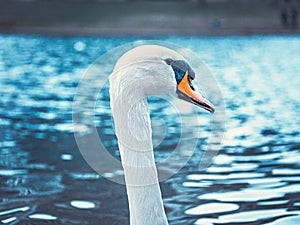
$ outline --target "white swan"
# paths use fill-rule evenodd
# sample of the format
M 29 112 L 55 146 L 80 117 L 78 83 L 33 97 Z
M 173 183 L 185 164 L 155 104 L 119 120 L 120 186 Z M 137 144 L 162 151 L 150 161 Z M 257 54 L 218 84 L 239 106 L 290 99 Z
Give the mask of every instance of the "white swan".
M 113 72 L 110 76 L 110 101 L 121 158 L 124 171 L 128 197 L 130 214 L 130 225 L 164 225 L 168 224 L 167 218 L 164 210 L 153 153 L 151 126 L 147 101 L 147 96 L 153 95 L 168 94 L 185 100 L 203 108 L 213 113 L 214 109 L 213 105 L 196 91 L 192 84 L 195 75 L 192 69 L 184 58 L 173 50 L 161 46 L 153 45 L 145 45 L 134 48 L 123 55 L 116 64 Z

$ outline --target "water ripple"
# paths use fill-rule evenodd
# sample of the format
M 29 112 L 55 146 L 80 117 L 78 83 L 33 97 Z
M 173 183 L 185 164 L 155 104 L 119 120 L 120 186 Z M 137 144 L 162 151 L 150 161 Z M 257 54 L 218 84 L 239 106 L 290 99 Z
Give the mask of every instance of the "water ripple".
M 217 219 L 200 219 L 194 224 L 211 224 L 218 223 L 222 224 L 227 223 L 240 223 L 253 222 L 265 219 L 274 218 L 281 216 L 285 216 L 299 214 L 299 211 L 289 212 L 285 209 L 269 209 L 267 210 L 255 210 L 243 212 L 221 216 Z
M 48 220 L 55 220 L 58 218 L 54 216 L 47 214 L 37 213 L 35 214 L 29 215 L 29 218 L 33 219 Z
M 83 209 L 88 209 L 95 208 L 96 204 L 95 206 L 95 203 L 87 201 L 79 200 L 74 200 L 70 202 L 71 205 L 76 208 Z
M 189 48 L 209 65 L 222 91 L 226 105 L 227 127 L 222 148 L 210 167 L 205 172 L 197 170 L 203 150 L 202 144 L 207 143 L 209 135 L 209 117 L 201 113 L 197 118 L 193 113 L 193 106 L 184 107 L 184 116 L 189 119 L 191 129 L 185 131 L 190 137 L 199 138 L 199 145 L 189 163 L 177 175 L 162 183 L 163 196 L 168 205 L 167 211 L 170 224 L 192 224 L 197 220 L 196 224 L 235 224 L 248 223 L 277 225 L 281 224 L 298 224 L 300 197 L 300 173 L 299 118 L 300 75 L 299 59 L 300 45 L 300 38 L 296 36 L 286 37 L 273 36 L 261 37 L 220 37 L 212 38 L 190 37 L 172 37 L 163 39 Z M 125 188 L 106 183 L 105 179 L 90 169 L 81 156 L 76 145 L 73 134 L 88 135 L 91 131 L 91 123 L 96 124 L 100 138 L 114 157 L 120 157 L 114 132 L 109 104 L 108 84 L 100 93 L 92 113 L 96 115 L 93 121 L 82 120 L 79 124 L 72 124 L 72 107 L 77 85 L 88 67 L 92 63 L 104 52 L 116 46 L 134 40 L 126 38 L 51 38 L 27 36 L 7 36 L 0 36 L 0 172 L 1 222 L 5 224 L 14 223 L 27 224 L 32 222 L 27 220 L 45 219 L 44 223 L 85 224 L 93 224 L 94 220 L 91 215 L 86 216 L 87 209 L 98 210 L 95 216 L 108 224 L 128 224 Z M 181 129 L 176 113 L 166 102 L 157 97 L 149 97 L 153 130 L 153 138 L 156 160 L 161 161 L 176 147 Z M 89 91 L 99 92 L 95 87 L 101 81 L 106 79 L 112 66 L 108 63 L 108 67 L 89 81 Z M 76 117 L 84 118 L 84 108 L 91 100 L 86 93 L 81 96 L 83 104 Z M 103 177 L 123 176 L 123 171 L 107 171 Z M 190 154 L 194 151 L 188 145 L 182 154 Z M 26 202 L 31 211 L 29 217 L 27 206 L 20 207 L 21 202 Z M 93 202 L 106 202 L 100 207 Z M 160 131 L 167 138 L 161 139 Z M 172 166 L 176 167 L 176 162 L 170 162 Z M 194 134 L 196 128 L 201 131 Z M 89 201 L 72 199 L 90 199 Z M 52 212 L 47 215 L 40 212 Z
M 191 215 L 200 215 L 207 214 L 220 213 L 232 211 L 239 209 L 239 205 L 230 203 L 209 203 L 205 204 L 186 210 L 185 213 Z

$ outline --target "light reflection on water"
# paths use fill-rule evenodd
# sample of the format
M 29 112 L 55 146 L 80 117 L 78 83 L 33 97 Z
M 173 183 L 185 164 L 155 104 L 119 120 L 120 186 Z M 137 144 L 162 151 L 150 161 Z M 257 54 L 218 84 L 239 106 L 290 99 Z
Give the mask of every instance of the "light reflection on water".
M 82 209 L 88 209 L 95 208 L 95 204 L 92 202 L 80 200 L 72 200 L 70 204 L 74 207 Z
M 39 213 L 35 214 L 29 215 L 29 218 L 33 219 L 48 220 L 55 220 L 58 218 L 56 217 L 48 214 L 44 214 Z
M 222 149 L 210 167 L 205 171 L 196 171 L 201 153 L 201 146 L 188 165 L 176 175 L 162 183 L 162 190 L 170 224 L 268 224 L 272 225 L 285 224 L 299 224 L 300 219 L 300 165 L 299 122 L 298 117 L 300 93 L 299 85 L 300 81 L 300 37 L 241 37 L 219 38 L 186 38 L 166 38 L 164 39 L 192 49 L 210 67 L 218 81 L 226 102 L 227 128 Z M 72 133 L 74 129 L 72 122 L 72 103 L 76 87 L 86 68 L 103 53 L 113 47 L 132 40 L 128 39 L 70 38 L 72 39 L 13 36 L 0 36 L 0 198 L 0 219 L 2 223 L 31 223 L 35 220 L 55 220 L 56 224 L 102 224 L 128 224 L 128 215 L 125 188 L 107 181 L 92 171 L 84 161 L 78 150 Z M 151 98 L 152 121 L 157 161 L 164 159 L 176 145 L 180 125 L 172 108 L 160 98 Z M 101 137 L 111 153 L 119 158 L 116 139 L 113 132 L 106 87 L 105 92 L 101 93 L 97 104 L 95 122 Z M 192 139 L 193 126 L 201 129 L 200 144 L 206 143 L 209 131 L 207 114 L 201 113 L 201 119 L 185 132 L 190 133 Z M 104 174 L 105 177 L 122 176 L 122 171 L 111 171 Z M 75 130 L 88 133 L 88 124 L 75 126 Z M 166 132 L 165 140 L 156 139 L 155 132 Z M 192 121 L 196 121 L 188 108 L 186 113 Z M 99 79 L 107 79 L 104 75 L 99 74 Z

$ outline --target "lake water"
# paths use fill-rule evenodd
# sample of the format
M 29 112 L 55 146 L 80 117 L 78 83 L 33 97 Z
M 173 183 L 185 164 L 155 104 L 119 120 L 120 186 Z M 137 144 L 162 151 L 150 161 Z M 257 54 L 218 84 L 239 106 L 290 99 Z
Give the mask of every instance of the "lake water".
M 256 37 L 170 38 L 157 39 L 175 43 L 190 49 L 210 67 L 221 89 L 226 105 L 226 130 L 222 148 L 210 167 L 203 171 L 198 170 L 199 158 L 204 150 L 200 147 L 185 167 L 169 179 L 161 183 L 165 206 L 170 224 L 231 224 L 300 225 L 300 123 L 299 119 L 300 105 L 300 36 L 273 36 L 263 37 Z M 73 133 L 72 114 L 72 105 L 77 86 L 87 68 L 102 54 L 116 46 L 137 40 L 125 38 L 52 38 L 28 36 L 0 36 L 0 223 L 8 224 L 128 224 L 128 209 L 125 186 L 111 182 L 94 172 L 84 160 L 76 144 Z M 168 103 L 159 98 L 152 98 L 150 104 L 154 134 L 161 131 L 161 126 L 165 125 L 166 139 L 157 141 L 155 153 L 157 161 L 166 157 L 177 143 L 180 125 Z M 95 122 L 98 131 L 109 151 L 118 158 L 117 144 L 109 111 L 96 108 Z M 207 142 L 209 131 L 209 115 L 202 112 L 200 144 Z M 105 172 L 104 177 L 122 176 L 122 171 Z M 107 95 L 103 94 L 99 97 L 108 106 Z M 106 79 L 106 74 L 98 79 Z M 188 111 L 191 120 L 194 116 Z M 193 134 L 193 129 L 187 131 Z

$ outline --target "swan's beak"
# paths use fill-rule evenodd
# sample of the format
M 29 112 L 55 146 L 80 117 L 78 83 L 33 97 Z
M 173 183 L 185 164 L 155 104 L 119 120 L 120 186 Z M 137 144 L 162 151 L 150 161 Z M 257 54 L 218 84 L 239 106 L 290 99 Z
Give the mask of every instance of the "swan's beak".
M 213 104 L 211 103 L 201 95 L 201 94 L 196 91 L 192 84 L 192 79 L 188 76 L 188 72 L 187 70 L 183 78 L 180 82 L 177 87 L 177 91 L 178 97 L 184 100 L 192 103 L 210 112 L 210 113 L 214 113 L 215 110 Z

